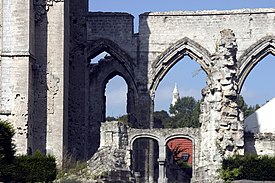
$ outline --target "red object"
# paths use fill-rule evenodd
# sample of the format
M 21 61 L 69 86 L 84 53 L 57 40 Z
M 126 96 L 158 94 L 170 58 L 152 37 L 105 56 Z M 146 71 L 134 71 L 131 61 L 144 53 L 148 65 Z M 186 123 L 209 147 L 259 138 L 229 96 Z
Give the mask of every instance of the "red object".
M 174 138 L 176 139 L 169 140 L 167 144 L 167 147 L 171 150 L 169 151 L 174 152 L 174 160 L 180 160 L 178 159 L 182 158 L 183 153 L 188 154 L 189 154 L 188 164 L 192 164 L 192 158 L 193 148 L 192 141 L 188 139 L 184 138 Z

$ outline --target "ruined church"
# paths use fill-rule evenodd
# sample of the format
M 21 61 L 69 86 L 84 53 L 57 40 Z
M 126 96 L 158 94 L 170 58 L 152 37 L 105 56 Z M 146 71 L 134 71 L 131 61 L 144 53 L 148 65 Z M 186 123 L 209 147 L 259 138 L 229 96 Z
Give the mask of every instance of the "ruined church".
M 107 82 L 115 76 L 120 76 L 127 82 L 127 113 L 129 122 L 134 130 L 128 136 L 129 142 L 125 142 L 131 152 L 134 141 L 140 138 L 150 138 L 157 141 L 159 150 L 158 167 L 158 182 L 166 182 L 165 150 L 169 140 L 178 137 L 185 139 L 192 144 L 192 172 L 194 180 L 214 181 L 223 158 L 236 154 L 245 154 L 244 118 L 237 104 L 238 96 L 247 77 L 256 64 L 269 54 L 275 55 L 275 9 L 248 9 L 217 11 L 183 11 L 142 13 L 139 17 L 139 32 L 134 33 L 133 16 L 127 13 L 99 12 L 88 12 L 88 0 L 2 0 L 0 4 L 0 104 L 0 118 L 13 124 L 16 130 L 14 139 L 18 153 L 31 154 L 37 150 L 54 155 L 60 165 L 68 153 L 80 160 L 88 160 L 95 154 L 102 143 L 100 128 L 106 117 L 106 104 L 105 89 Z M 152 132 L 155 90 L 169 70 L 184 56 L 188 56 L 200 65 L 207 76 L 202 93 L 202 98 L 200 119 L 201 127 L 198 131 L 194 130 L 157 132 Z M 90 61 L 102 52 L 108 52 L 111 56 L 96 63 Z M 108 132 L 107 136 L 115 133 Z M 133 167 L 130 163 L 129 170 Z

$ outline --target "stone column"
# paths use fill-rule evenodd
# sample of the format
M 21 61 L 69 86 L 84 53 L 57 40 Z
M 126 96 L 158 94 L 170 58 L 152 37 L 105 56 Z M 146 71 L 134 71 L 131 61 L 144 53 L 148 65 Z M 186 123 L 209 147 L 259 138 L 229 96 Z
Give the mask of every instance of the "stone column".
M 154 159 L 155 155 L 154 148 L 154 141 L 153 139 L 149 139 L 149 145 L 148 162 L 149 160 L 148 169 L 149 183 L 154 183 Z
M 32 77 L 32 65 L 34 61 L 34 24 L 32 9 L 33 5 L 32 1 L 12 0 L 14 1 L 4 0 L 0 2 L 1 8 L 1 14 L 0 45 L 1 45 L 0 52 L 1 63 L 0 72 L 0 95 L 1 99 L 0 106 L 0 117 L 2 120 L 6 120 L 12 124 L 16 132 L 13 139 L 16 145 L 16 152 L 19 154 L 25 154 L 32 140 L 30 140 L 29 130 L 32 118 L 32 88 L 33 84 Z
M 154 154 L 155 156 L 154 147 L 154 140 L 150 139 L 148 140 L 149 142 L 149 151 L 148 156 L 149 154 L 148 161 L 149 161 L 148 168 L 148 172 L 149 180 L 148 178 L 149 183 L 153 183 L 154 181 Z M 154 115 L 153 117 L 154 111 L 154 95 L 153 93 L 150 97 L 151 101 L 150 106 L 150 129 L 153 129 L 154 127 Z
M 221 167 L 221 163 L 223 158 L 234 154 L 238 152 L 241 152 L 243 144 L 243 132 L 242 117 L 237 104 L 237 78 L 236 74 L 237 70 L 236 57 L 237 48 L 236 39 L 233 31 L 229 29 L 221 30 L 221 38 L 218 44 L 217 51 L 213 56 L 209 74 L 207 80 L 207 87 L 203 89 L 204 100 L 201 105 L 201 112 L 200 121 L 202 122 L 201 133 L 202 140 L 201 142 L 200 167 L 202 170 L 201 178 L 214 182 L 217 180 L 217 170 Z
M 158 161 L 159 165 L 159 174 L 158 183 L 165 183 L 167 182 L 166 175 L 166 167 L 165 163 L 166 157 L 166 145 L 160 144 L 159 147 L 159 157 Z

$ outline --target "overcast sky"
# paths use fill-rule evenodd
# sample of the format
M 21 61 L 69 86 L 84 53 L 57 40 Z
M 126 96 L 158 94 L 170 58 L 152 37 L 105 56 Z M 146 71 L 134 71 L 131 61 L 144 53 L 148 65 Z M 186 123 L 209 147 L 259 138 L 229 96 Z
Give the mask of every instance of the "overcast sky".
M 275 8 L 275 0 L 92 0 L 89 5 L 90 11 L 104 11 L 127 12 L 135 16 L 135 32 L 138 32 L 138 15 L 142 13 L 151 11 L 196 10 L 207 10 L 216 9 L 218 10 L 248 8 Z M 205 73 L 201 70 L 199 65 L 188 57 L 186 57 L 177 63 L 167 74 L 160 84 L 156 92 L 155 105 L 155 110 L 159 110 L 163 109 L 168 111 L 172 98 L 172 93 L 175 83 L 177 83 L 181 96 L 193 96 L 197 99 L 201 99 L 201 90 L 205 85 Z M 275 84 L 274 80 L 275 76 L 275 57 L 270 55 L 263 59 L 252 71 L 245 82 L 241 93 L 244 97 L 246 102 L 250 105 L 263 104 L 268 100 L 275 96 Z M 116 77 L 107 84 L 106 92 L 107 100 L 107 116 L 119 116 L 126 113 L 126 93 L 127 87 L 125 82 L 121 77 Z

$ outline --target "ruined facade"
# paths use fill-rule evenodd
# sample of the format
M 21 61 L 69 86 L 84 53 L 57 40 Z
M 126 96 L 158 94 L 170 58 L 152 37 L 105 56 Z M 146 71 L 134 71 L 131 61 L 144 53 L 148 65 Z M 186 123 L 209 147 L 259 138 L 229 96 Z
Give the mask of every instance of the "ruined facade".
M 237 153 L 242 153 L 244 144 L 243 135 L 243 116 L 236 103 L 237 97 L 248 74 L 259 61 L 268 54 L 274 54 L 275 9 L 248 9 L 225 11 L 169 12 L 144 13 L 140 15 L 138 34 L 133 32 L 133 16 L 126 13 L 87 12 L 88 4 L 87 0 L 22 0 L 2 0 L 0 4 L 0 38 L 1 42 L 0 47 L 0 88 L 1 104 L 0 115 L 1 119 L 10 121 L 16 129 L 15 141 L 18 153 L 31 153 L 38 149 L 46 153 L 54 154 L 60 163 L 68 152 L 79 159 L 88 159 L 98 150 L 100 138 L 100 123 L 105 120 L 105 88 L 108 81 L 116 75 L 122 76 L 128 85 L 127 102 L 127 111 L 130 123 L 136 128 L 148 128 L 153 127 L 152 113 L 154 109 L 154 97 L 157 87 L 170 68 L 182 58 L 187 55 L 200 64 L 207 75 L 206 87 L 202 90 L 203 102 L 201 107 L 202 113 L 200 119 L 201 124 L 200 135 L 202 137 L 198 161 L 196 164 L 199 176 L 204 180 L 210 180 L 217 175 L 216 171 L 220 166 L 221 158 Z M 89 61 L 104 51 L 108 52 L 112 56 L 96 64 Z

